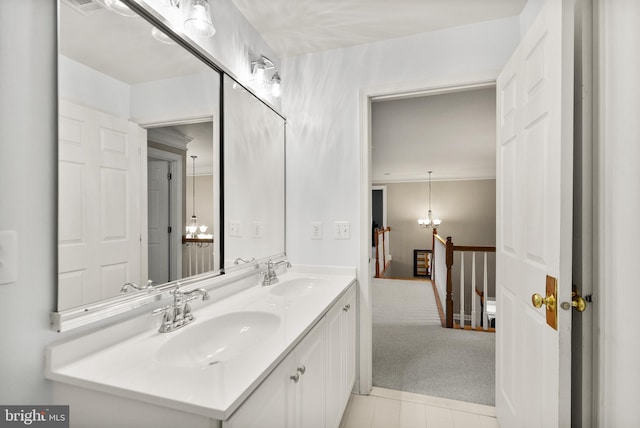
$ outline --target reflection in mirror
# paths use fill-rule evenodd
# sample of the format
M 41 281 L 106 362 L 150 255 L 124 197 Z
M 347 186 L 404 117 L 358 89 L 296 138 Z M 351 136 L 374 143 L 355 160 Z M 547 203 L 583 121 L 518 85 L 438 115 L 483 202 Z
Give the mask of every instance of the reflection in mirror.
M 279 255 L 285 252 L 285 120 L 225 74 L 224 79 L 224 174 L 225 204 L 224 249 L 225 267 L 233 266 L 235 260 L 241 258 L 245 260 L 258 259 Z
M 127 293 L 138 294 L 152 281 L 154 286 L 205 271 L 217 271 L 220 266 L 217 235 L 219 230 L 218 172 L 219 156 L 219 74 L 178 45 L 163 43 L 152 36 L 152 26 L 142 18 L 120 16 L 94 2 L 92 9 L 79 11 L 75 2 L 60 0 L 59 103 L 59 252 L 58 311 L 87 305 Z M 208 225 L 207 234 L 213 234 L 205 243 L 183 243 L 187 224 L 195 208 L 199 220 Z M 192 155 L 198 157 L 193 178 Z

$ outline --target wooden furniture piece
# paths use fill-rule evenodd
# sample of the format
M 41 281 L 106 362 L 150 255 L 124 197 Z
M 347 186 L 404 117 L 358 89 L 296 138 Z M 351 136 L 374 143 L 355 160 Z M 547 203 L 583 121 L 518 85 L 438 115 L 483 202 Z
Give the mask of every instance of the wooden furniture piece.
M 414 249 L 414 277 L 430 277 L 430 270 L 431 250 Z

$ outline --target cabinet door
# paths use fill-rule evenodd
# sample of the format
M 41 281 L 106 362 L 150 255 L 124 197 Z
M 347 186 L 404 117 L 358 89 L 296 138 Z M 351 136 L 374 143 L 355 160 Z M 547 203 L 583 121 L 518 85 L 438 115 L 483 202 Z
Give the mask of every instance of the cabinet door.
M 326 334 L 324 317 L 300 343 L 295 350 L 297 365 L 295 371 L 300 374 L 298 382 L 294 382 L 295 388 L 294 427 L 299 428 L 316 428 L 325 427 L 325 406 L 326 384 L 325 380 L 326 370 L 326 352 L 325 348 Z
M 355 383 L 356 373 L 356 315 L 357 311 L 356 302 L 356 286 L 352 285 L 345 295 L 344 300 L 346 309 L 344 319 L 345 350 L 346 348 L 345 375 L 346 381 L 345 390 L 346 394 L 345 401 L 345 405 L 352 390 Z
M 287 423 L 288 410 L 292 399 L 293 388 L 289 375 L 295 362 L 288 357 L 267 377 L 231 417 L 223 423 L 223 428 L 285 428 L 293 426 Z
M 344 322 L 345 314 L 343 310 L 343 299 L 342 299 L 330 309 L 326 316 L 327 345 L 326 402 L 326 415 L 327 427 L 331 428 L 335 428 L 339 427 L 342 415 L 344 398 L 345 398 L 344 387 L 346 380 L 344 357 L 345 353 L 344 326 Z

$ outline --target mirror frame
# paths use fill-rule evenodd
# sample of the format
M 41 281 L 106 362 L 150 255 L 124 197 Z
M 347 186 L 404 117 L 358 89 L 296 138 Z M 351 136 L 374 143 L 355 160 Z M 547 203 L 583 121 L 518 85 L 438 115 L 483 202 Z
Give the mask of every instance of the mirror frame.
M 54 331 L 61 332 L 85 326 L 120 315 L 129 314 L 134 316 L 144 311 L 138 309 L 170 297 L 169 293 L 178 283 L 187 290 L 195 288 L 203 281 L 225 275 L 226 268 L 233 272 L 238 272 L 242 270 L 255 270 L 262 260 L 242 265 L 224 267 L 224 152 L 224 75 L 228 76 L 267 107 L 283 119 L 285 128 L 285 167 L 286 165 L 286 117 L 268 102 L 261 98 L 250 88 L 240 83 L 234 75 L 202 47 L 183 33 L 178 31 L 161 15 L 155 9 L 139 0 L 121 0 L 143 19 L 160 30 L 199 60 L 203 62 L 219 74 L 220 84 L 219 109 L 220 115 L 219 138 L 220 142 L 219 175 L 219 202 L 220 230 L 219 235 L 220 267 L 219 271 L 213 271 L 162 284 L 149 291 L 142 290 L 63 310 L 57 310 L 58 301 L 57 296 L 58 282 L 56 274 L 56 309 L 51 314 L 51 327 Z M 284 252 L 269 257 L 274 259 L 286 256 L 286 235 L 284 241 Z M 286 182 L 285 185 L 285 207 L 283 220 L 286 226 Z M 61 0 L 57 0 L 57 11 L 59 24 L 60 6 Z

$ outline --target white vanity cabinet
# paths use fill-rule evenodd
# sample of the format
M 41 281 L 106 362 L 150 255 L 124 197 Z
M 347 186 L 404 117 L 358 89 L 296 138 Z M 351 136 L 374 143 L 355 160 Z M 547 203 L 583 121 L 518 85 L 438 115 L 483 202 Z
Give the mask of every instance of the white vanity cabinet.
M 326 427 L 331 428 L 339 427 L 343 413 L 345 409 L 355 381 L 356 321 L 356 298 L 355 287 L 353 284 L 343 295 L 339 301 L 326 313 L 327 331 L 327 373 L 326 416 Z
M 223 422 L 223 428 L 338 428 L 355 381 L 356 321 L 356 286 L 352 284 L 316 325 L 227 421 Z
M 325 356 L 325 321 L 323 317 L 286 358 L 278 366 L 227 421 L 223 422 L 223 428 L 307 428 L 324 427 L 325 379 L 326 371 Z
M 252 286 L 198 310 L 196 323 L 176 332 L 160 334 L 148 325 L 156 319 L 150 314 L 134 318 L 49 346 L 46 355 L 46 376 L 54 382 L 54 404 L 70 405 L 72 427 L 109 428 L 113 427 L 134 428 L 150 426 L 168 428 L 179 426 L 217 428 L 338 428 L 355 381 L 356 321 L 356 290 L 355 271 L 350 268 L 308 268 L 299 273 L 289 272 L 281 276 L 279 284 L 273 287 Z M 223 340 L 213 334 L 224 332 L 229 337 L 237 339 L 236 327 L 258 315 L 268 322 L 260 332 L 269 336 L 251 339 L 250 347 L 226 355 L 221 364 L 202 364 L 198 357 Z M 219 320 L 237 319 L 243 323 L 227 326 Z M 199 348 L 208 336 L 210 330 L 211 339 L 206 346 Z

